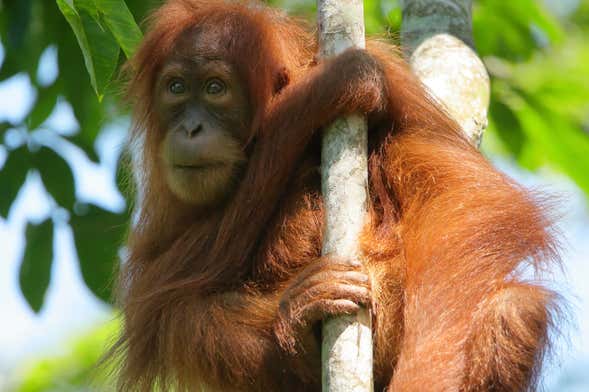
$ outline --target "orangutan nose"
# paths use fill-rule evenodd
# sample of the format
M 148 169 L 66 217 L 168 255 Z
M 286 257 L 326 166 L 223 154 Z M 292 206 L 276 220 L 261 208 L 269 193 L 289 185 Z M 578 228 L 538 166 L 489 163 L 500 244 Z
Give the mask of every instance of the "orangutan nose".
M 199 124 L 194 127 L 186 128 L 185 127 L 186 135 L 187 137 L 191 139 L 201 132 L 203 128 L 202 124 Z

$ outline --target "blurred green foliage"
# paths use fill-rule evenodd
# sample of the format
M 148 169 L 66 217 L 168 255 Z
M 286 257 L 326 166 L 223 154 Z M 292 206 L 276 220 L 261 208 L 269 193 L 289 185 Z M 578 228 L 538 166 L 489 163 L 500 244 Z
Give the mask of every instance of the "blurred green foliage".
M 0 3 L 0 38 L 5 54 L 0 70 L 0 83 L 18 74 L 27 74 L 36 93 L 36 99 L 30 111 L 21 122 L 0 122 L 0 145 L 8 151 L 7 158 L 0 170 L 0 217 L 6 217 L 29 171 L 38 171 L 44 186 L 54 200 L 52 218 L 64 209 L 68 212 L 75 239 L 84 279 L 89 288 L 103 301 L 110 301 L 112 275 L 117 263 L 117 251 L 122 242 L 129 219 L 129 212 L 113 213 L 92 205 L 86 205 L 76 198 L 74 175 L 64 157 L 50 146 L 61 144 L 80 149 L 91 161 L 98 162 L 94 143 L 101 130 L 111 121 L 128 113 L 118 100 L 121 87 L 117 80 L 117 69 L 138 43 L 142 34 L 135 21 L 144 19 L 146 15 L 158 2 L 142 0 L 66 0 L 47 1 L 26 0 L 5 0 Z M 40 311 L 48 284 L 53 254 L 46 245 L 48 241 L 36 241 L 36 231 L 27 230 L 25 255 L 34 254 L 33 268 L 24 259 L 20 274 L 21 289 L 33 310 Z M 60 99 L 65 99 L 72 107 L 80 129 L 72 135 L 65 135 L 58 129 L 52 129 L 46 122 Z M 58 77 L 47 86 L 38 75 L 39 60 L 48 47 L 57 47 Z M 6 134 L 26 131 L 26 139 L 16 147 L 8 143 Z M 36 137 L 40 128 L 49 131 L 50 144 Z M 52 224 L 46 234 L 53 236 Z
M 0 122 L 0 148 L 7 150 L 7 158 L 0 170 L 0 217 L 6 217 L 29 171 L 38 171 L 46 189 L 52 197 L 54 211 L 67 211 L 74 234 L 83 278 L 90 289 L 101 299 L 109 301 L 111 276 L 117 262 L 116 256 L 129 220 L 129 213 L 116 214 L 93 205 L 84 205 L 76 196 L 73 174 L 63 156 L 51 147 L 55 143 L 66 144 L 84 152 L 89 159 L 96 162 L 95 140 L 105 125 L 119 117 L 128 115 L 127 110 L 119 101 L 118 68 L 132 52 L 141 37 L 141 31 L 135 21 L 142 20 L 160 0 L 62 0 L 50 1 L 28 0 L 2 0 L 0 4 L 0 38 L 5 54 L 0 70 L 0 82 L 22 73 L 27 74 L 37 94 L 32 108 L 21 122 Z M 474 32 L 477 49 L 492 75 L 492 97 L 489 120 L 490 124 L 482 145 L 486 152 L 510 157 L 526 168 L 553 167 L 569 176 L 589 195 L 589 0 L 581 0 L 573 13 L 557 15 L 544 5 L 550 0 L 477 0 L 474 6 Z M 23 293 L 35 311 L 41 309 L 51 272 L 53 224 L 50 219 L 38 225 L 29 225 L 26 230 L 27 243 L 19 278 Z M 367 32 L 395 38 L 401 22 L 398 0 L 367 0 L 365 6 Z M 46 122 L 61 97 L 70 103 L 80 127 L 78 131 L 70 135 L 55 129 L 49 129 L 53 144 L 41 141 L 36 136 L 39 128 L 50 128 Z M 48 47 L 57 47 L 58 77 L 46 85 L 38 75 L 39 59 Z M 314 1 L 276 0 L 270 2 L 311 20 L 314 18 Z M 24 130 L 26 140 L 16 145 L 7 142 L 6 134 Z M 40 379 L 44 378 L 42 367 L 33 373 Z M 60 377 L 71 377 L 46 365 Z M 48 390 L 31 387 L 25 391 Z M 80 366 L 68 363 L 74 370 Z
M 20 384 L 13 392 L 54 392 L 95 391 L 113 390 L 112 385 L 111 370 L 108 363 L 98 367 L 97 364 L 107 348 L 107 344 L 117 332 L 120 326 L 117 321 L 112 321 L 90 332 L 64 345 L 67 349 L 60 355 L 43 358 L 24 365 L 19 371 Z

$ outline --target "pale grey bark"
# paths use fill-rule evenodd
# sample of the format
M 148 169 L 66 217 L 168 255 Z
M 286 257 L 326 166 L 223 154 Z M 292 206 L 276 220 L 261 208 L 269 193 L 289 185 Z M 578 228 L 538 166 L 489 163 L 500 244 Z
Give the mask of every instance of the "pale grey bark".
M 322 187 L 326 216 L 326 228 L 322 253 L 351 260 L 359 258 L 358 237 L 364 224 L 367 204 L 367 132 L 365 119 L 357 115 L 339 119 L 324 132 L 322 154 Z M 323 327 L 322 358 L 322 382 L 324 391 L 337 392 L 364 392 L 373 390 L 372 371 L 372 343 L 371 318 L 367 310 L 362 310 L 357 315 L 334 318 L 325 321 Z M 363 4 L 361 0 L 318 0 L 320 49 L 322 56 L 333 56 L 350 47 L 365 47 L 363 12 Z
M 409 60 L 414 71 L 421 80 L 429 89 L 433 97 L 437 99 L 456 120 L 473 143 L 478 147 L 487 124 L 487 113 L 490 95 L 490 84 L 488 74 L 482 62 L 473 50 L 472 27 L 472 0 L 402 0 L 403 20 L 401 32 L 402 43 L 406 54 L 410 56 Z
M 489 99 L 489 78 L 483 64 L 473 50 L 471 0 L 402 0 L 403 12 L 402 41 L 414 70 L 435 97 L 458 122 L 474 144 L 478 146 L 487 123 L 487 110 Z M 322 155 L 322 187 L 326 211 L 326 230 L 322 254 L 354 258 L 359 257 L 358 236 L 364 223 L 367 198 L 367 140 L 365 120 L 358 115 L 336 121 L 324 134 Z M 372 364 L 372 336 L 369 312 L 361 311 L 358 315 L 327 320 L 323 327 L 322 360 L 323 390 L 332 392 L 373 391 Z M 359 0 L 318 0 L 320 45 L 322 57 L 334 55 L 352 46 L 364 47 L 363 3 Z

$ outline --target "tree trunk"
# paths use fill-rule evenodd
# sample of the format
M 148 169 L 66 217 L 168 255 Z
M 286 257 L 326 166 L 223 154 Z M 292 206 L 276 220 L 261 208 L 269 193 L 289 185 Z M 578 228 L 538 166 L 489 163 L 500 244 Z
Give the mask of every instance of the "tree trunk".
M 367 132 L 365 119 L 357 115 L 339 119 L 326 130 L 323 137 L 322 158 L 322 187 L 326 216 L 326 228 L 322 253 L 350 259 L 359 258 L 358 237 L 364 224 L 367 202 Z M 364 392 L 373 390 L 372 365 L 372 343 L 371 318 L 367 310 L 362 310 L 357 315 L 340 317 L 326 320 L 323 325 L 322 360 L 322 377 L 323 391 L 338 392 Z M 318 0 L 319 35 L 321 56 L 325 57 L 335 55 L 352 46 L 365 47 L 363 12 L 363 4 L 361 0 Z
M 476 146 L 480 145 L 482 134 L 487 124 L 487 110 L 489 102 L 489 79 L 484 65 L 473 50 L 472 27 L 472 0 L 402 0 L 403 15 L 402 42 L 413 69 L 432 94 L 460 124 L 466 134 Z M 337 120 L 324 134 L 322 155 L 322 188 L 326 212 L 326 230 L 322 253 L 351 258 L 358 257 L 358 235 L 364 223 L 367 198 L 367 145 L 366 122 L 359 115 Z M 373 391 L 372 364 L 372 336 L 369 312 L 361 311 L 358 315 L 327 320 L 323 326 L 322 358 L 323 390 L 332 392 Z M 364 47 L 363 3 L 359 0 L 318 0 L 320 49 L 322 56 L 331 56 L 340 53 L 350 46 Z
M 483 132 L 487 125 L 487 115 L 490 93 L 489 77 L 483 64 L 473 49 L 472 26 L 472 0 L 402 0 L 403 20 L 401 34 L 403 47 L 415 73 L 428 88 L 433 95 L 457 121 L 475 146 L 479 147 Z

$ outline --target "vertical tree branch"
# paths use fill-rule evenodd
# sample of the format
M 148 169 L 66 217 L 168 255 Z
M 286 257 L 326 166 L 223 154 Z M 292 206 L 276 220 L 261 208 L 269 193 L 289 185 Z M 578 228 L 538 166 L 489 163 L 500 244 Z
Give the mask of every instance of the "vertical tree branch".
M 367 132 L 365 119 L 357 114 L 346 118 L 338 119 L 324 134 L 322 152 L 322 191 L 324 199 L 326 215 L 326 229 L 322 251 L 324 255 L 340 256 L 347 259 L 357 259 L 359 255 L 358 248 L 358 238 L 364 223 L 367 203 Z M 372 344 L 371 319 L 368 310 L 362 310 L 357 315 L 341 317 L 324 321 L 323 329 L 322 356 L 322 382 L 324 391 L 337 392 L 351 391 L 364 392 L 373 390 L 372 369 Z M 333 56 L 352 46 L 365 47 L 363 12 L 363 4 L 361 0 L 318 0 L 319 35 L 321 56 Z
M 487 111 L 489 99 L 489 78 L 484 66 L 472 49 L 471 0 L 404 0 L 402 38 L 404 46 L 411 55 L 410 60 L 413 69 L 432 93 L 458 122 L 477 147 L 487 123 Z M 360 116 L 337 120 L 325 133 L 322 156 L 322 182 L 327 221 L 323 253 L 351 257 L 358 257 L 357 237 L 364 222 L 367 196 L 366 190 L 367 170 L 366 166 L 367 148 L 366 123 Z M 327 391 L 372 391 L 372 344 L 369 313 L 364 311 L 353 317 L 343 317 L 326 321 L 323 330 L 324 338 L 322 347 L 323 365 L 323 388 Z M 364 47 L 363 2 L 356 0 L 318 0 L 321 55 L 326 56 L 337 54 L 351 46 Z
M 403 19 L 401 37 L 406 54 L 410 56 L 410 62 L 414 71 L 435 97 L 459 123 L 474 145 L 479 146 L 483 132 L 487 125 L 487 115 L 490 93 L 489 77 L 483 64 L 473 49 L 472 26 L 472 0 L 402 0 Z

